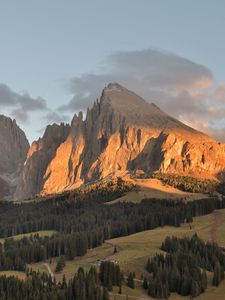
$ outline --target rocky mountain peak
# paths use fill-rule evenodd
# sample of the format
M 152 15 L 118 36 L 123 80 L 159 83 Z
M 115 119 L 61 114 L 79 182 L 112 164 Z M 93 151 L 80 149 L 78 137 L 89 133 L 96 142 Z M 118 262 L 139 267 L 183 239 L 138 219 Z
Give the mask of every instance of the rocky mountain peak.
M 74 116 L 71 122 L 71 127 L 76 126 L 77 123 L 83 122 L 83 112 L 80 111 L 78 115 L 76 113 Z
M 173 118 L 164 112 L 156 105 L 154 103 L 148 102 L 141 97 L 135 93 L 129 90 L 117 83 L 111 83 L 106 87 L 105 87 L 102 93 L 99 106 L 97 101 L 92 110 L 97 111 L 103 115 L 104 115 L 104 120 L 106 115 L 114 116 L 114 119 L 117 119 L 117 122 L 122 123 L 124 127 L 131 126 L 138 126 L 142 128 L 150 128 L 153 130 L 158 131 L 165 130 L 165 132 L 175 131 L 181 135 L 187 135 L 190 139 L 195 135 L 199 136 L 200 132 L 195 130 L 188 126 Z M 203 134 L 205 139 L 208 136 Z M 97 118 L 96 113 L 94 118 Z
M 148 104 L 146 101 L 139 96 L 135 94 L 136 93 L 130 91 L 121 85 L 117 83 L 110 83 L 109 85 L 104 88 L 100 99 L 100 104 L 104 104 L 107 103 L 111 105 L 115 108 L 125 108 L 141 106 Z
M 22 176 L 20 176 L 15 195 L 15 199 L 19 199 L 32 197 L 36 195 L 43 186 L 43 178 L 47 168 L 49 164 L 54 157 L 58 148 L 67 138 L 70 132 L 71 128 L 68 124 L 61 123 L 60 125 L 56 124 L 49 125 L 47 126 L 42 138 L 37 139 L 39 140 L 33 142 L 30 148 L 24 165 L 23 172 Z
M 20 182 L 17 189 L 19 199 L 29 197 L 35 194 L 51 194 L 74 188 L 86 183 L 110 177 L 120 176 L 128 172 L 134 173 L 140 170 L 148 177 L 155 171 L 207 178 L 215 178 L 225 170 L 225 146 L 218 143 L 208 136 L 184 124 L 168 115 L 153 104 L 146 101 L 141 97 L 116 83 L 110 83 L 102 92 L 100 100 L 95 102 L 92 108 L 88 110 L 84 121 L 82 113 L 75 115 L 71 123 L 71 128 L 63 126 L 48 127 L 43 137 L 35 145 L 35 153 L 28 158 L 24 167 Z
M 12 119 L 3 115 L 0 115 L 0 177 L 0 199 L 9 199 L 13 192 L 16 186 L 19 173 L 24 162 L 25 161 L 27 152 L 29 148 L 29 144 L 24 132 L 20 129 L 15 120 Z
M 3 115 L 0 115 L 0 138 L 1 142 L 0 149 L 0 163 L 1 169 L 5 169 L 9 172 L 14 172 L 20 162 L 25 158 L 27 151 L 29 147 L 29 143 L 26 137 L 24 132 L 20 129 L 15 120 L 12 119 Z
M 103 93 L 111 92 L 114 91 L 121 92 L 127 90 L 127 89 L 120 84 L 116 82 L 112 82 L 110 83 L 103 89 Z
M 46 128 L 42 139 L 44 143 L 50 144 L 54 143 L 58 144 L 61 141 L 62 137 L 67 136 L 70 131 L 70 125 L 68 124 L 63 123 L 59 124 L 53 123 L 55 124 L 49 125 Z

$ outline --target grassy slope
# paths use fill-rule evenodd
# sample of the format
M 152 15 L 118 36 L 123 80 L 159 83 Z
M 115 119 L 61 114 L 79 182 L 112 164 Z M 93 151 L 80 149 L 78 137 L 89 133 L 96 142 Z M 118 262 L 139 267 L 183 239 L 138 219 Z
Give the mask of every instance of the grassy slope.
M 15 235 L 9 238 L 12 238 L 16 240 L 19 240 L 25 237 L 28 237 L 35 234 L 39 234 L 40 237 L 51 236 L 55 233 L 56 233 L 56 231 L 50 230 L 46 231 L 48 230 L 43 230 L 45 231 L 41 231 L 29 233 L 23 234 Z M 0 243 L 4 243 L 4 240 L 6 239 L 1 238 L 0 241 Z
M 61 280 L 64 273 L 67 279 L 71 278 L 80 266 L 87 270 L 93 265 L 98 266 L 100 260 L 106 258 L 118 261 L 125 273 L 132 271 L 136 272 L 138 278 L 145 273 L 145 264 L 148 257 L 160 251 L 159 247 L 166 236 L 171 235 L 181 236 L 186 235 L 191 235 L 196 232 L 202 238 L 206 241 L 218 241 L 221 246 L 225 247 L 225 210 L 219 210 L 209 215 L 196 218 L 189 228 L 188 224 L 183 225 L 179 228 L 169 227 L 160 228 L 135 234 L 130 236 L 109 240 L 103 246 L 88 251 L 87 255 L 67 262 L 63 272 L 55 274 L 57 281 Z M 145 180 L 141 180 L 137 183 L 140 187 L 140 191 L 131 191 L 124 196 L 112 202 L 125 201 L 139 202 L 146 197 L 164 198 L 168 198 L 168 192 L 170 198 L 184 198 L 191 200 L 202 198 L 203 194 L 191 194 L 182 192 L 166 186 L 162 187 L 160 182 L 155 181 L 150 183 Z M 112 295 L 111 299 L 127 299 L 125 295 L 130 295 L 130 300 L 139 298 L 152 299 L 146 295 L 146 292 L 140 288 L 133 290 L 125 286 L 123 288 L 123 295 Z M 206 300 L 222 300 L 225 293 L 225 282 L 219 288 L 209 287 L 207 293 L 202 295 L 197 299 Z M 45 264 L 43 262 L 35 264 L 31 264 L 32 269 L 44 272 L 48 272 Z M 5 271 L 0 273 L 9 276 L 13 275 L 23 279 L 25 278 L 25 272 Z M 49 236 L 55 233 L 54 231 L 38 231 L 39 236 Z M 184 299 L 189 299 L 175 294 L 170 297 L 171 300 Z M 36 232 L 31 233 L 13 236 L 16 240 L 35 233 Z M 53 259 L 50 268 L 54 273 L 57 259 Z M 118 253 L 113 254 L 115 244 L 118 249 Z M 119 289 L 115 288 L 113 293 L 117 293 Z M 0 239 L 0 243 L 5 241 Z
M 139 279 L 141 275 L 146 273 L 144 268 L 148 257 L 160 251 L 160 246 L 166 236 L 176 235 L 181 237 L 185 235 L 193 235 L 196 231 L 200 237 L 206 241 L 218 241 L 218 244 L 225 247 L 225 209 L 223 210 L 219 210 L 209 215 L 195 218 L 190 228 L 187 224 L 183 225 L 179 228 L 171 227 L 167 226 L 163 228 L 159 228 L 124 237 L 109 240 L 103 245 L 95 249 L 88 251 L 87 255 L 66 263 L 66 266 L 62 273 L 56 274 L 56 279 L 61 280 L 64 273 L 67 279 L 71 278 L 76 270 L 81 266 L 87 269 L 92 265 L 98 266 L 98 260 L 106 258 L 118 261 L 125 273 L 129 271 L 135 271 Z M 206 293 L 197 298 L 200 300 L 220 300 L 225 299 L 225 282 L 223 282 L 219 288 L 209 287 Z M 125 287 L 122 289 L 127 294 L 148 299 L 144 291 L 140 289 L 134 291 Z M 31 265 L 34 270 L 46 271 L 46 267 L 41 263 Z M 176 295 L 172 295 L 171 300 L 184 299 L 190 299 Z M 55 270 L 56 260 L 55 258 L 50 266 L 53 271 Z M 116 245 L 119 253 L 113 254 L 114 245 Z M 115 299 L 126 299 L 118 295 Z M 119 289 L 115 289 L 115 294 Z
M 26 278 L 26 274 L 24 272 L 14 271 L 0 271 L 0 276 L 4 276 L 4 274 L 7 278 L 8 277 L 12 276 L 17 277 L 22 280 L 25 280 Z
M 141 202 L 142 199 L 146 198 L 169 199 L 186 199 L 191 201 L 205 198 L 209 197 L 205 194 L 197 193 L 187 193 L 167 185 L 162 184 L 162 182 L 156 179 L 138 179 L 124 178 L 133 184 L 137 185 L 139 190 L 135 191 L 131 191 L 129 192 L 125 195 L 117 199 L 110 202 L 105 203 L 108 204 L 113 204 L 119 202 L 132 202 L 137 203 Z

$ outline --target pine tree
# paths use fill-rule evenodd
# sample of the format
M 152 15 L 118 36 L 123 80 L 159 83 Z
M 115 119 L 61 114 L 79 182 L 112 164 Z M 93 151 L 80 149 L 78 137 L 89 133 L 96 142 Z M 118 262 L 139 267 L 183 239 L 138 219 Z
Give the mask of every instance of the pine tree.
M 122 294 L 122 285 L 119 286 L 118 294 Z
M 112 253 L 116 254 L 118 251 L 116 245 L 114 247 L 114 252 Z
M 200 295 L 201 291 L 200 287 L 199 286 L 197 281 L 193 280 L 192 279 L 191 290 L 191 296 L 194 298 Z
M 107 289 L 105 287 L 103 290 L 103 300 L 109 300 L 109 294 Z
M 113 287 L 112 278 L 110 274 L 108 280 L 107 285 L 108 291 L 112 291 Z
M 214 286 L 218 286 L 220 283 L 222 279 L 222 269 L 220 264 L 219 261 L 217 261 L 214 268 L 213 280 L 213 284 Z
M 62 288 L 67 288 L 67 283 L 65 273 L 63 276 L 62 284 Z
M 184 275 L 181 281 L 181 289 L 180 293 L 182 296 L 186 296 L 190 294 L 191 288 L 191 278 L 190 278 L 185 275 L 185 277 Z
M 205 268 L 202 272 L 201 281 L 201 289 L 203 293 L 206 289 L 207 287 L 207 276 Z
M 142 285 L 145 290 L 149 289 L 148 288 L 148 283 L 146 277 L 144 277 L 143 281 L 143 285 Z
M 63 256 L 62 256 L 58 259 L 57 264 L 55 270 L 55 272 L 61 272 L 65 266 L 65 260 Z
M 135 288 L 134 275 L 133 273 L 129 273 L 127 280 L 128 287 L 132 288 L 133 290 Z

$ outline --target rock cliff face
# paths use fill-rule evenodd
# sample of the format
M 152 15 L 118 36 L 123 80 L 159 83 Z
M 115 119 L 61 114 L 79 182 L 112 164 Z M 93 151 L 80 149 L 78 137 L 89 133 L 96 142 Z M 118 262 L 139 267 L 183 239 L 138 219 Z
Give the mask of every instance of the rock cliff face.
M 208 136 L 185 125 L 161 111 L 157 106 L 148 103 L 137 95 L 117 84 L 109 84 L 103 91 L 99 102 L 95 102 L 91 110 L 87 111 L 86 119 L 84 121 L 81 113 L 73 118 L 69 135 L 67 129 L 64 138 L 55 144 L 54 151 L 53 150 L 46 160 L 46 146 L 43 142 L 44 138 L 32 146 L 23 171 L 22 182 L 17 189 L 19 198 L 29 197 L 37 193 L 48 194 L 60 192 L 66 189 L 71 189 L 79 186 L 84 183 L 91 182 L 112 176 L 120 176 L 128 172 L 135 173 L 138 169 L 148 175 L 157 170 L 167 172 L 206 178 L 214 178 L 221 175 L 225 169 L 225 147 Z M 38 163 L 34 163 L 36 155 L 40 156 L 39 152 L 43 152 L 42 159 L 38 159 Z M 51 136 L 56 136 L 54 131 Z
M 44 176 L 47 168 L 49 164 L 54 157 L 58 148 L 67 138 L 70 131 L 70 126 L 62 124 L 59 125 L 55 124 L 47 126 L 43 137 L 33 142 L 28 152 L 26 160 L 24 164 L 23 171 L 20 176 L 15 194 L 15 199 L 27 199 L 36 195 L 42 190 L 44 182 Z
M 10 200 L 14 191 L 16 187 L 19 174 L 21 170 L 23 164 L 26 158 L 27 152 L 29 148 L 29 144 L 24 133 L 18 126 L 16 123 L 16 121 L 2 115 L 0 115 L 0 200 Z

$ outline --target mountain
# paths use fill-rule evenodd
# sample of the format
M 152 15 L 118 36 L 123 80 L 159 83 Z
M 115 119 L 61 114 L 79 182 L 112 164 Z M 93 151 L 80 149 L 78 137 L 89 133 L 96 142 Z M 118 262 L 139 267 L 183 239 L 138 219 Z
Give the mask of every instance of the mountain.
M 0 177 L 0 200 L 5 200 L 10 198 L 14 192 L 17 184 L 18 178 L 24 162 L 26 158 L 27 152 L 29 148 L 29 144 L 24 132 L 20 129 L 16 123 L 16 121 L 2 115 L 0 115 Z
M 91 109 L 87 111 L 85 120 L 82 114 L 75 115 L 71 123 L 71 128 L 67 127 L 60 131 L 62 135 L 53 146 L 51 139 L 55 139 L 56 131 L 49 132 L 50 143 L 45 143 L 45 136 L 31 146 L 17 189 L 17 198 L 25 198 L 33 196 L 37 193 L 42 194 L 57 193 L 67 189 L 75 188 L 85 183 L 101 180 L 113 176 L 121 176 L 127 172 L 134 174 L 140 171 L 148 177 L 155 171 L 193 176 L 203 178 L 215 178 L 221 176 L 225 169 L 225 147 L 207 135 L 187 126 L 163 112 L 155 105 L 147 102 L 139 96 L 116 83 L 111 83 L 103 90 L 100 101 L 96 101 Z
M 48 125 L 42 138 L 40 138 L 36 141 L 33 142 L 28 152 L 26 160 L 24 164 L 23 171 L 19 179 L 17 187 L 15 194 L 15 198 L 20 199 L 33 197 L 41 191 L 43 187 L 46 170 L 48 166 L 52 160 L 55 156 L 58 148 L 67 138 L 70 131 L 70 126 L 63 123 L 59 125 L 55 124 L 51 125 Z

